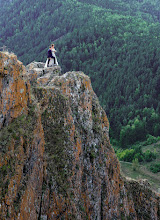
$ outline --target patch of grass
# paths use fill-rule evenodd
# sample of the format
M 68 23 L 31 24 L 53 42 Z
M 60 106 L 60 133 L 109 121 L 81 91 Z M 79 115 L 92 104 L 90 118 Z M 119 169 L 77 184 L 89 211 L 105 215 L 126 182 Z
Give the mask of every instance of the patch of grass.
M 141 160 L 141 162 L 139 162 L 139 165 L 137 170 L 133 171 L 133 164 L 131 163 L 132 161 L 130 160 L 130 163 L 123 161 L 119 162 L 121 163 L 121 170 L 124 176 L 126 176 L 135 179 L 147 179 L 153 188 L 154 188 L 157 192 L 159 187 L 160 189 L 159 181 L 160 183 L 160 172 L 156 173 L 151 172 L 150 168 L 153 170 L 156 165 L 156 164 L 160 164 L 160 145 L 159 136 L 158 138 L 150 137 L 152 136 L 148 137 L 147 141 L 141 142 L 138 143 L 134 145 L 133 149 L 141 147 L 141 154 L 144 155 L 144 159 L 146 160 Z M 117 147 L 114 147 L 116 154 L 124 150 L 120 148 L 116 146 Z M 155 157 L 156 155 L 156 159 Z M 152 160 L 151 158 L 152 156 Z M 151 167 L 152 165 L 152 169 Z
M 160 175 L 156 175 L 146 169 L 146 167 L 141 165 L 138 170 L 133 170 L 132 163 L 124 162 L 120 162 L 121 166 L 121 171 L 124 176 L 129 177 L 133 179 L 137 179 L 135 180 L 142 179 L 147 179 L 153 188 L 154 190 L 158 191 L 160 180 Z

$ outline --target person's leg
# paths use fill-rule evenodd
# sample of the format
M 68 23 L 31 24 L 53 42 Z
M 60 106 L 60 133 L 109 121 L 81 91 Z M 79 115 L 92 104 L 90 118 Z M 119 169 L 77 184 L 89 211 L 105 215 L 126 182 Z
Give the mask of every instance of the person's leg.
M 54 64 L 56 64 L 55 56 L 54 58 L 53 56 L 54 60 Z
M 49 67 L 50 58 L 48 58 L 48 62 L 47 66 Z

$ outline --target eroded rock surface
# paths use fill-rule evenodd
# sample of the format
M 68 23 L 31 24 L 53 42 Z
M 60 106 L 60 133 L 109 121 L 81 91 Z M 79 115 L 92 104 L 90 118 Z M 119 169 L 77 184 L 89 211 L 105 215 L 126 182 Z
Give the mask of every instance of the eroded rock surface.
M 42 63 L 35 63 L 35 62 L 24 68 L 23 79 L 27 88 L 32 87 L 32 94 L 29 88 L 27 93 L 29 96 L 26 111 L 18 113 L 26 119 L 22 119 L 17 116 L 17 120 L 9 121 L 2 130 L 11 126 L 21 128 L 23 132 L 17 131 L 16 136 L 11 138 L 11 143 L 5 139 L 6 152 L 2 154 L 2 158 L 6 158 L 9 154 L 13 160 L 16 159 L 11 170 L 8 167 L 0 174 L 6 176 L 0 186 L 4 195 L 2 198 L 0 207 L 2 219 L 41 219 L 45 220 L 62 219 L 109 219 L 153 219 L 158 220 L 160 217 L 160 196 L 151 190 L 150 186 L 144 181 L 139 182 L 122 178 L 120 171 L 120 165 L 112 148 L 109 141 L 109 123 L 106 114 L 100 105 L 97 97 L 93 91 L 89 77 L 81 72 L 69 72 L 62 75 L 59 66 L 45 69 Z M 7 166 L 12 162 L 6 162 L 1 159 L 2 163 L 0 167 Z M 12 171 L 18 169 L 17 174 L 11 177 Z M 26 183 L 26 188 L 24 187 L 21 191 L 22 182 Z M 45 138 L 45 148 L 43 157 L 44 142 Z M 6 58 L 2 58 L 1 62 L 2 64 Z M 18 201 L 18 206 L 15 206 L 15 201 Z M 23 121 L 30 120 L 29 124 Z M 3 185 L 8 182 L 7 188 Z M 18 66 L 18 60 L 14 63 Z M 18 153 L 15 152 L 18 146 Z M 27 132 L 27 137 L 23 134 Z M 15 138 L 20 137 L 19 141 Z
M 4 126 L 9 124 L 12 120 L 12 119 L 16 118 L 23 113 L 27 113 L 27 104 L 30 98 L 30 94 L 28 92 L 28 87 L 29 85 L 25 83 L 23 79 L 23 75 L 25 68 L 20 61 L 18 61 L 16 56 L 13 54 L 8 54 L 0 53 L 0 94 L 1 98 L 0 107 L 0 129 Z
M 42 194 L 43 170 L 44 135 L 41 120 L 41 116 L 36 106 L 31 99 L 30 87 L 30 83 L 24 79 L 25 68 L 20 61 L 18 61 L 16 56 L 13 54 L 0 53 L 0 113 L 1 117 L 0 126 L 1 130 L 0 131 L 0 219 L 3 220 L 9 219 L 28 220 L 38 219 L 40 211 L 41 198 Z

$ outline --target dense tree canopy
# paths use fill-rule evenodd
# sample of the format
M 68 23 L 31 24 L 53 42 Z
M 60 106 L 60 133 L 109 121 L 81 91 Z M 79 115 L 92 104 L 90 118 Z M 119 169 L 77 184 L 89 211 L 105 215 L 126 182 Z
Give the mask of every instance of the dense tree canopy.
M 158 0 L 57 0 L 27 0 L 29 1 L 16 0 L 8 1 L 0 0 L 0 46 L 5 45 L 17 54 L 19 59 L 26 64 L 34 60 L 39 61 L 45 61 L 48 46 L 51 42 L 55 42 L 57 51 L 58 60 L 64 72 L 72 70 L 82 70 L 91 77 L 93 87 L 109 117 L 111 128 L 111 136 L 119 140 L 121 145 L 126 146 L 140 140 L 145 140 L 147 133 L 156 136 L 160 135 L 160 66 L 159 68 L 160 60 L 160 6 Z

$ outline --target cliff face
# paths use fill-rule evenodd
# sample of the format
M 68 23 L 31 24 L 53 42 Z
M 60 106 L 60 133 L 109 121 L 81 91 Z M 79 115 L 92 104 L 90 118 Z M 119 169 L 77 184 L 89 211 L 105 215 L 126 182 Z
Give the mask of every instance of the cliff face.
M 120 172 L 120 165 L 110 144 L 108 135 L 109 125 L 107 117 L 104 111 L 99 104 L 98 99 L 92 89 L 89 77 L 80 72 L 69 72 L 61 75 L 60 66 L 44 69 L 42 63 L 33 63 L 26 67 L 27 71 L 23 66 L 23 74 L 20 69 L 15 73 L 24 85 L 24 98 L 21 99 L 20 105 L 25 107 L 23 109 L 19 108 L 19 112 L 13 120 L 9 113 L 4 124 L 2 121 L 1 138 L 4 142 L 1 149 L 6 148 L 4 153 L 2 149 L 2 158 L 10 158 L 15 162 L 9 162 L 10 159 L 1 159 L 1 176 L 5 175 L 1 184 L 1 198 L 0 215 L 2 219 L 83 219 L 160 219 L 160 197 L 150 189 L 148 185 L 142 182 L 138 182 L 122 178 Z M 14 93 L 14 89 L 17 88 L 17 82 L 8 70 L 4 72 L 4 64 L 6 59 L 12 60 L 12 56 L 2 54 L 1 63 L 3 71 L 0 79 L 4 80 L 5 74 L 11 77 L 13 86 L 10 90 Z M 2 86 L 1 91 L 3 116 L 8 114 L 5 111 L 3 94 L 7 94 Z M 2 137 L 3 132 L 10 130 L 10 127 L 13 127 L 4 141 Z M 16 89 L 17 95 L 12 99 L 19 99 L 21 89 Z M 14 67 L 19 65 L 22 66 L 15 58 Z M 9 111 L 14 108 L 15 101 Z M 45 149 L 43 155 L 44 143 L 45 138 Z M 32 94 L 30 88 L 30 83 L 32 86 Z
M 1 96 L 0 115 L 0 128 L 10 123 L 12 119 L 16 118 L 22 114 L 28 113 L 27 112 L 27 103 L 30 99 L 27 85 L 22 78 L 22 75 L 24 71 L 24 67 L 21 62 L 17 60 L 16 56 L 12 54 L 8 56 L 2 53 L 0 55 L 0 92 Z
M 37 106 L 35 106 L 31 100 L 30 87 L 30 83 L 23 79 L 23 75 L 25 71 L 25 67 L 18 61 L 16 55 L 0 53 L 0 99 L 1 97 L 0 112 L 1 117 L 0 126 L 1 127 L 0 134 L 0 219 L 38 219 L 38 216 L 40 208 L 42 183 L 43 179 L 43 163 L 44 141 L 44 136 L 41 121 L 41 115 L 36 111 Z

